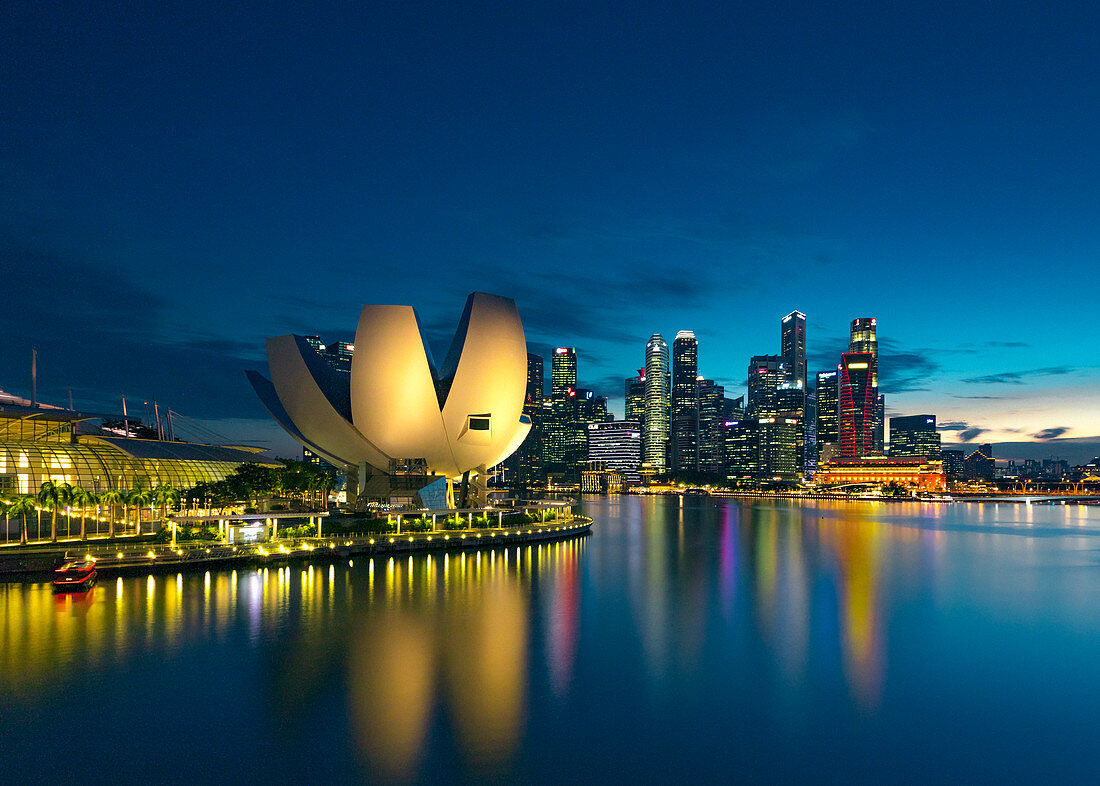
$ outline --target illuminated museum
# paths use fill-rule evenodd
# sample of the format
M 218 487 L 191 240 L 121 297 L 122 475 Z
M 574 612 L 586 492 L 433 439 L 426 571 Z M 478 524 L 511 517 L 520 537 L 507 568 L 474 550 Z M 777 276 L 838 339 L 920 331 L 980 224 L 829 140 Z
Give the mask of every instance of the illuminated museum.
M 274 419 L 306 449 L 349 474 L 349 497 L 354 493 L 361 500 L 403 501 L 434 509 L 456 504 L 450 480 L 462 476 L 462 503 L 482 503 L 487 470 L 514 453 L 530 429 L 530 421 L 522 411 L 526 393 L 527 349 L 522 325 L 514 300 L 484 293 L 470 294 L 443 366 L 435 365 L 412 306 L 368 305 L 361 310 L 349 373 L 332 366 L 304 336 L 285 335 L 266 341 L 270 380 L 255 371 L 247 372 L 255 390 Z

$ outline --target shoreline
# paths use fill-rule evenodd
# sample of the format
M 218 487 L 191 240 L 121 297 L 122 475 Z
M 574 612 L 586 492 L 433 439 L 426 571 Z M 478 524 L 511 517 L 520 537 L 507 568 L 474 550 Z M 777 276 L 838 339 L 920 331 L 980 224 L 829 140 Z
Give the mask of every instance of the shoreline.
M 333 561 L 361 556 L 409 555 L 421 552 L 455 551 L 492 546 L 539 543 L 584 536 L 590 533 L 593 519 L 575 515 L 571 520 L 559 523 L 541 523 L 515 527 L 409 533 L 372 536 L 307 538 L 281 543 L 277 541 L 243 546 L 213 545 L 187 549 L 159 546 L 130 548 L 123 550 L 86 545 L 75 548 L 13 550 L 5 553 L 6 560 L 0 564 L 0 581 L 24 581 L 40 575 L 45 581 L 59 562 L 88 555 L 97 558 L 96 572 L 102 577 L 232 567 L 249 564 L 264 565 L 309 561 Z

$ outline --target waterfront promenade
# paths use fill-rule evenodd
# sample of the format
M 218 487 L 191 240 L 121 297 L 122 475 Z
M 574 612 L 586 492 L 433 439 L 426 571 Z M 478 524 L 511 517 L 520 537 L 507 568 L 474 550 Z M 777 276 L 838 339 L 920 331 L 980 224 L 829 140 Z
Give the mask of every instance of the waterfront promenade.
M 560 507 L 557 518 L 508 526 L 364 535 L 331 534 L 325 537 L 280 538 L 264 542 L 233 544 L 206 541 L 177 544 L 79 542 L 9 547 L 0 551 L 0 577 L 15 577 L 48 572 L 66 559 L 89 557 L 96 559 L 98 572 L 104 575 L 173 571 L 245 564 L 266 564 L 292 561 L 349 559 L 359 555 L 373 556 L 525 544 L 579 536 L 589 533 L 593 522 L 590 518 L 573 515 L 571 507 Z

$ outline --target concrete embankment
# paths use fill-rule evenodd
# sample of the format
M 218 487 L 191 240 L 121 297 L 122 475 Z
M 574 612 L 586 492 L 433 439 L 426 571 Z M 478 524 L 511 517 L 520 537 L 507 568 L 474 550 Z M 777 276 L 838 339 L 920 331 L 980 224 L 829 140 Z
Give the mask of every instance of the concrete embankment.
M 294 561 L 330 561 L 363 555 L 376 556 L 527 544 L 581 536 L 591 531 L 592 519 L 577 516 L 570 519 L 513 527 L 376 535 L 371 536 L 308 538 L 239 546 L 179 544 L 175 547 L 160 545 L 97 546 L 94 542 L 65 544 L 57 548 L 34 547 L 0 552 L 0 579 L 20 580 L 45 576 L 64 560 L 89 555 L 97 559 L 97 570 L 101 576 L 218 568 L 252 564 L 261 565 Z

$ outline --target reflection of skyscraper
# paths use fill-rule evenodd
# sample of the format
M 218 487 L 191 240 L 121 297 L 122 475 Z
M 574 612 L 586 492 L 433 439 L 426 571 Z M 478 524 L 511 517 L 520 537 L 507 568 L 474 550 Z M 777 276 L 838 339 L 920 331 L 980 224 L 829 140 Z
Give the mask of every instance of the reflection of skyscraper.
M 805 389 L 807 385 L 806 350 L 806 316 L 798 311 L 793 311 L 783 318 L 781 325 L 781 355 L 785 363 L 788 382 L 798 387 Z
M 840 454 L 844 457 L 861 458 L 872 454 L 874 442 L 873 435 L 875 411 L 877 402 L 876 390 L 873 384 L 874 357 L 868 351 L 842 354 L 839 383 L 839 420 Z
M 666 452 L 669 435 L 669 354 L 668 345 L 660 334 L 654 334 L 647 343 L 646 350 L 645 383 L 645 424 L 643 461 L 659 474 L 666 472 Z
M 672 358 L 671 409 L 671 438 L 672 470 L 678 472 L 698 470 L 698 379 L 697 341 L 692 331 L 680 331 L 673 342 Z

